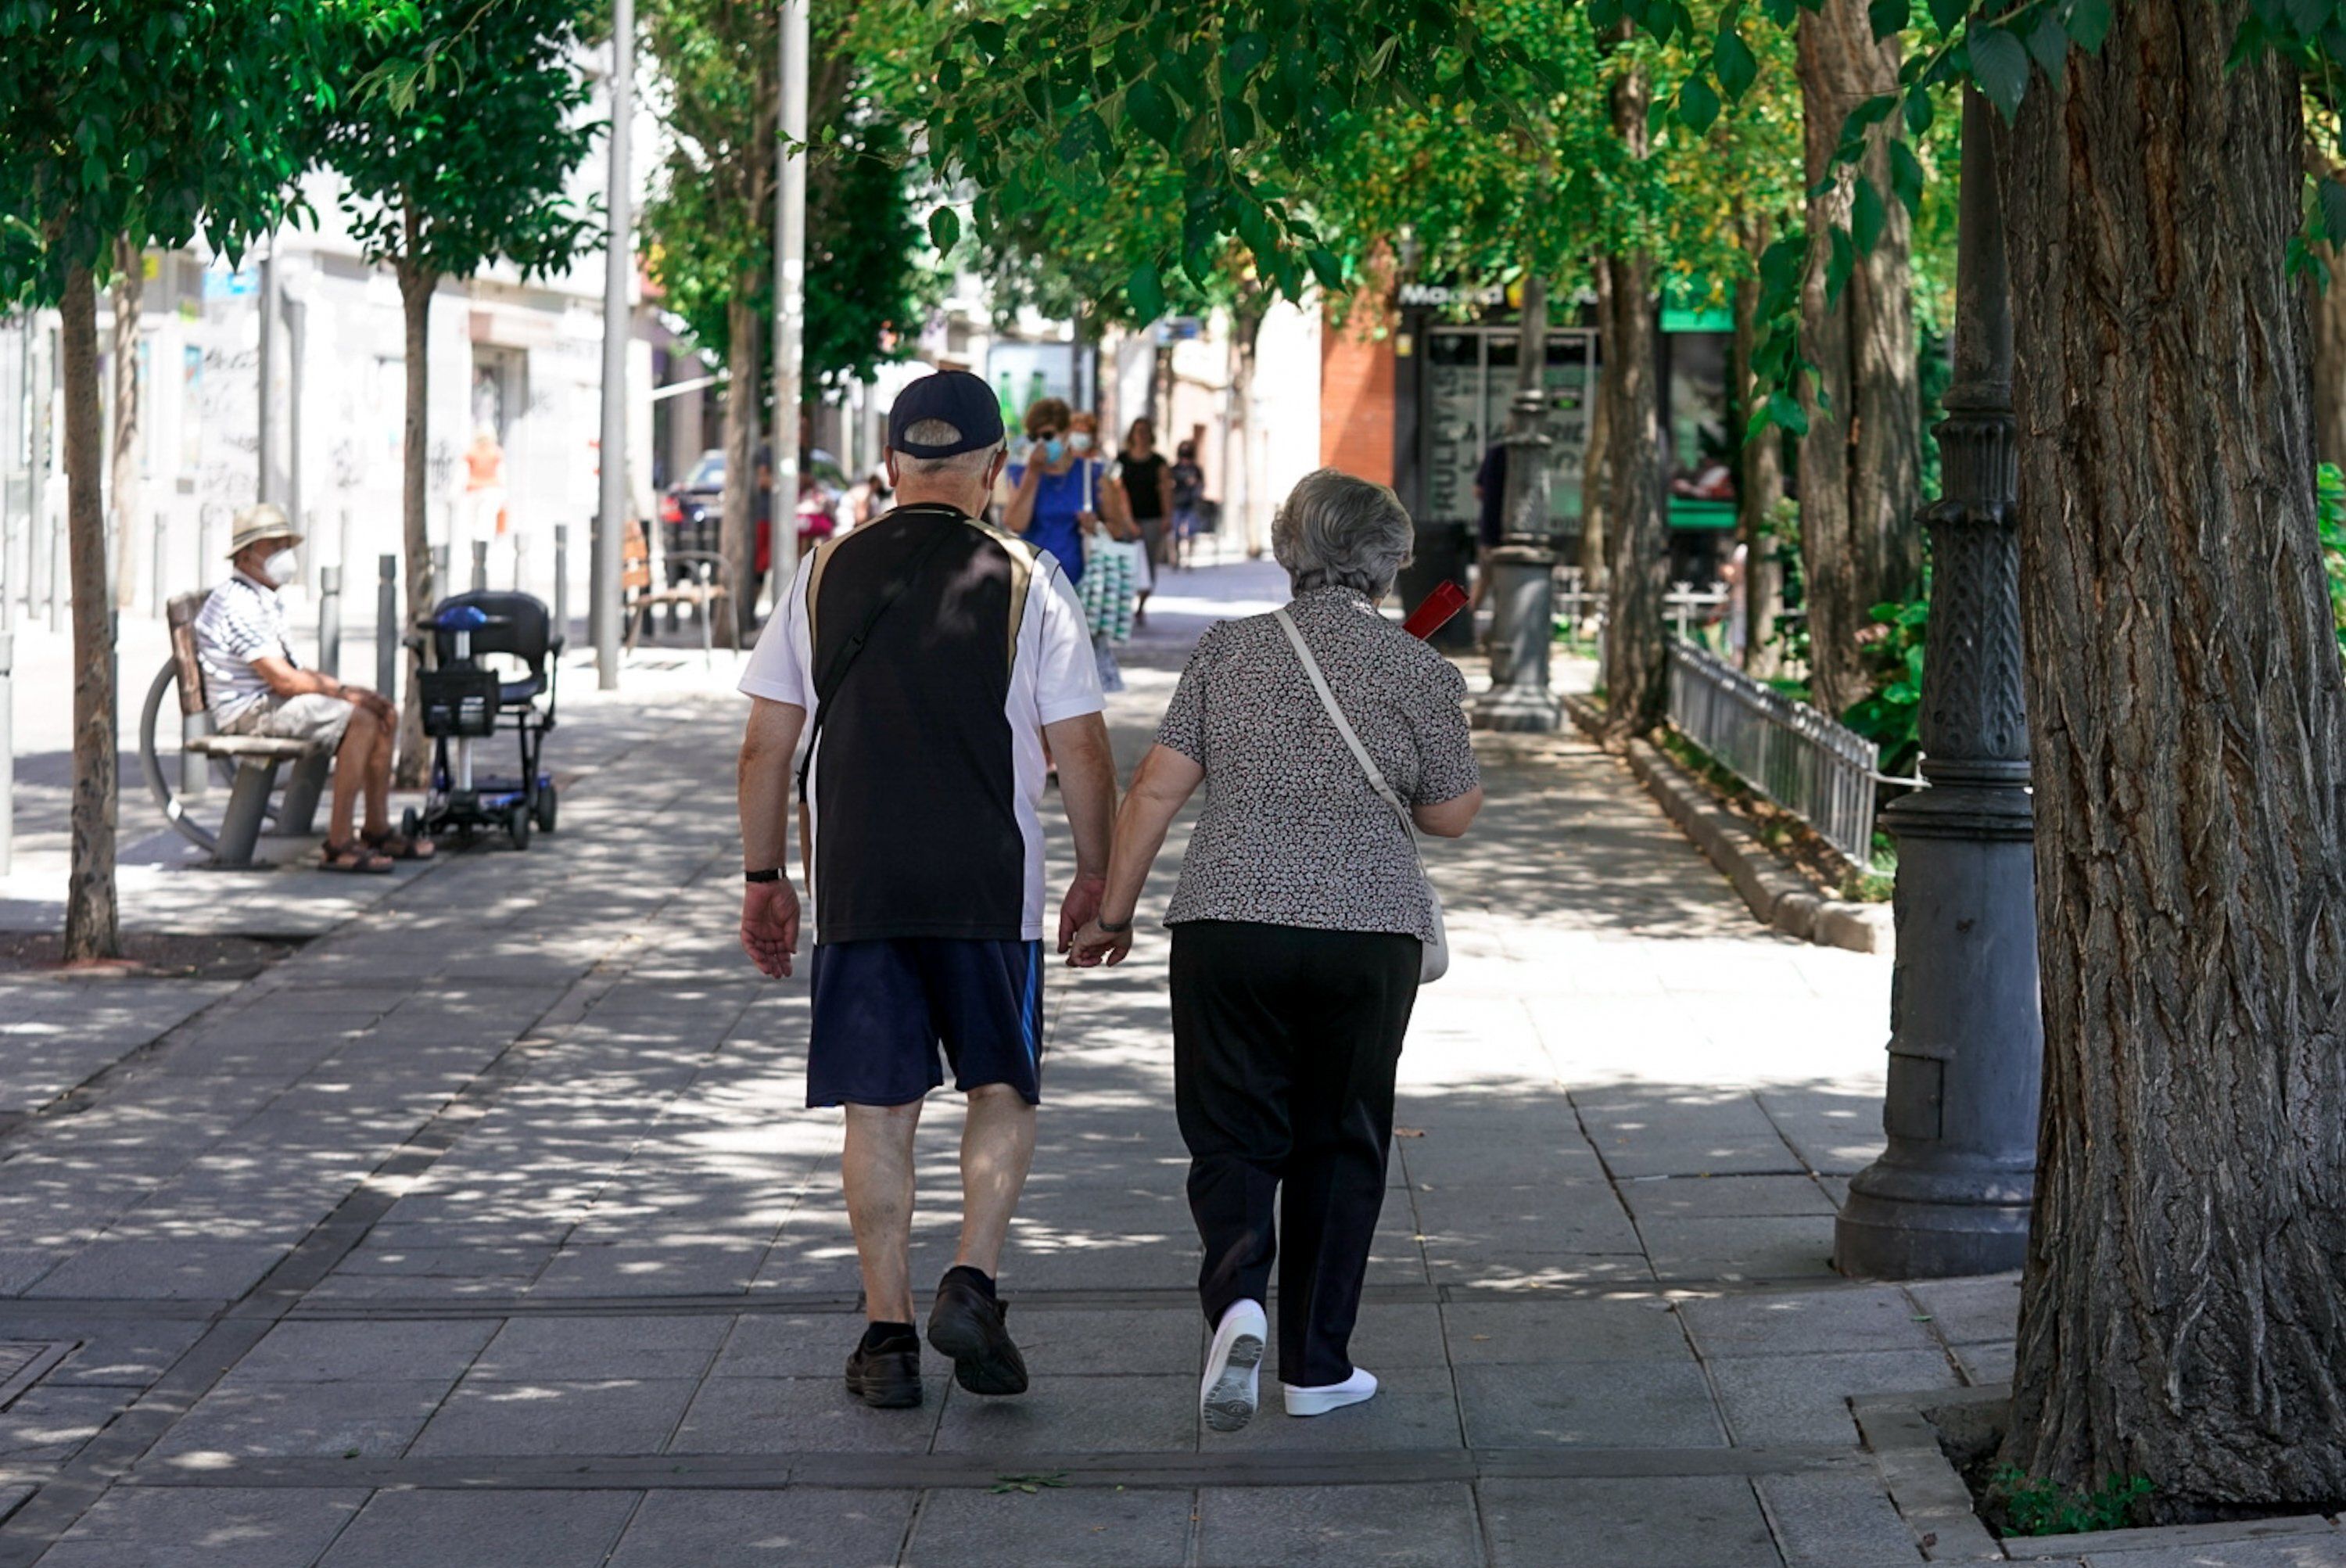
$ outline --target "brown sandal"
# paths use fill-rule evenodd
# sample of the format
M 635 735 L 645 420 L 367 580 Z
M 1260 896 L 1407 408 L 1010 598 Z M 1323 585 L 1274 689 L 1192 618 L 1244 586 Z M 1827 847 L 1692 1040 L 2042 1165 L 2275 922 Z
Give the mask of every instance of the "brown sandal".
M 386 874 L 394 870 L 392 860 L 362 844 L 347 842 L 339 845 L 330 841 L 322 845 L 321 868 L 326 871 L 352 874 Z
M 429 838 L 410 838 L 394 832 L 378 836 L 362 835 L 363 843 L 372 850 L 392 860 L 418 860 L 431 859 L 436 855 L 436 843 Z

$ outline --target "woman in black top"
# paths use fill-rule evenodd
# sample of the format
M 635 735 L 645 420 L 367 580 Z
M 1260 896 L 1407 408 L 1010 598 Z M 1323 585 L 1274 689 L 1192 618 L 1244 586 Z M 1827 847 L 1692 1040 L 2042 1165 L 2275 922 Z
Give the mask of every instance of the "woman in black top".
M 1172 512 L 1173 485 L 1170 463 L 1155 451 L 1153 424 L 1148 418 L 1132 421 L 1119 456 L 1117 476 L 1132 520 L 1139 525 L 1149 568 L 1149 580 L 1141 585 L 1136 606 L 1136 623 L 1142 617 L 1158 566 L 1166 563 L 1166 532 Z

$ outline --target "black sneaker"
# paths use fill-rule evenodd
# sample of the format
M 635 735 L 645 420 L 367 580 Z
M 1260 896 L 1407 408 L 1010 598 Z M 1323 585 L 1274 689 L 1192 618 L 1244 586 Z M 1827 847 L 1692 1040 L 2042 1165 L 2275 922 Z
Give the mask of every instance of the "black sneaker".
M 991 1396 L 1016 1395 L 1026 1390 L 1029 1382 L 1022 1355 L 1004 1327 L 1007 1309 L 988 1288 L 984 1276 L 972 1268 L 957 1267 L 948 1271 L 941 1283 L 928 1327 L 929 1343 L 954 1361 L 956 1381 L 970 1393 Z
M 875 1348 L 867 1341 L 860 1343 L 846 1363 L 845 1380 L 848 1392 L 867 1405 L 883 1409 L 914 1408 L 923 1401 L 918 1338 L 907 1335 L 886 1340 Z

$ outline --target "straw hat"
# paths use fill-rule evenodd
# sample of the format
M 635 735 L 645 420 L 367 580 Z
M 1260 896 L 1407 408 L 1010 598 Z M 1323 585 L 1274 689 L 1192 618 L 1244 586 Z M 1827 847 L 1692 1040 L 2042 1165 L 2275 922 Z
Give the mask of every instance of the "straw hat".
M 249 546 L 263 540 L 282 538 L 298 545 L 303 536 L 292 527 L 285 512 L 273 503 L 262 503 L 240 510 L 234 516 L 230 555 L 231 559 Z

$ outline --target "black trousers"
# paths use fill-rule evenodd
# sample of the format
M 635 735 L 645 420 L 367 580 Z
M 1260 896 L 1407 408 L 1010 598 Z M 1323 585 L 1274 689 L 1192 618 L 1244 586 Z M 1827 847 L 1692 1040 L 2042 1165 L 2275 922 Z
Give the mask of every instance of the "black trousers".
M 1278 1261 L 1280 1378 L 1310 1388 L 1342 1381 L 1353 1371 L 1348 1351 L 1384 1188 L 1397 1062 L 1418 987 L 1422 944 L 1413 936 L 1201 921 L 1173 927 L 1170 981 L 1178 1125 L 1192 1157 L 1188 1193 L 1205 1250 L 1198 1288 L 1209 1323 L 1239 1298 L 1265 1299 Z

